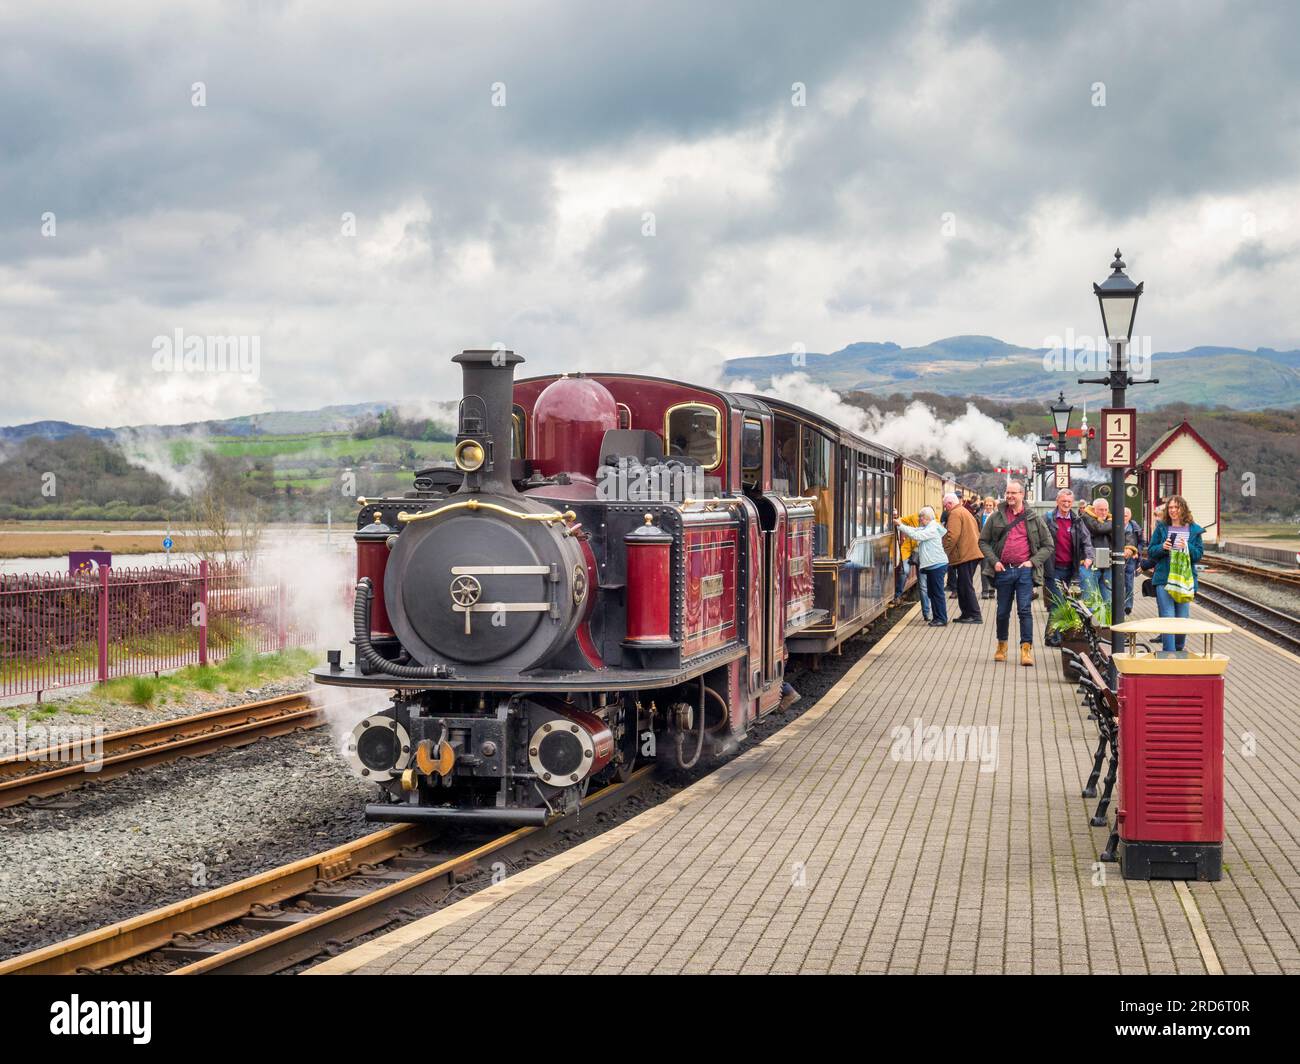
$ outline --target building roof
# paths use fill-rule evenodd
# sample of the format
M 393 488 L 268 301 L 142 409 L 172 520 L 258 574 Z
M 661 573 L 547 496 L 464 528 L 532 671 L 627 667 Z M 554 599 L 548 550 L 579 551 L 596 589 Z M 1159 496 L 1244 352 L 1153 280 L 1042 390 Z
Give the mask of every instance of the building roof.
M 1152 446 L 1138 460 L 1139 468 L 1150 469 L 1158 456 L 1179 436 L 1188 435 L 1193 438 L 1206 453 L 1216 461 L 1220 473 L 1228 469 L 1228 463 L 1184 418 L 1181 423 L 1171 428 L 1159 437 Z

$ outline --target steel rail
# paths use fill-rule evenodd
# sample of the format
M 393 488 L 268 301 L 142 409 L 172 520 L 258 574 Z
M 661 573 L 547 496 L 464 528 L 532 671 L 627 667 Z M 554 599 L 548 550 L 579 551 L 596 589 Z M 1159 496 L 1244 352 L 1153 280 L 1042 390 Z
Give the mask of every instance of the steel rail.
M 1281 568 L 1273 568 L 1235 558 L 1208 554 L 1203 556 L 1200 564 L 1210 571 L 1217 569 L 1229 574 L 1273 580 L 1291 586 L 1300 587 L 1300 571 L 1289 570 Z
M 435 836 L 430 826 L 402 824 L 196 896 L 0 962 L 0 974 L 66 974 L 112 967 L 220 926 L 252 917 L 254 906 L 272 906 L 352 877 L 363 879 L 377 875 L 374 866 L 403 857 Z M 399 878 L 392 872 L 374 890 L 308 915 L 294 914 L 269 932 L 242 941 L 175 969 L 169 974 L 188 975 L 216 972 L 272 973 L 316 955 L 329 945 L 380 928 L 394 920 L 394 911 L 423 889 L 448 887 L 485 857 L 502 854 L 526 840 L 535 845 L 538 835 L 573 822 L 567 817 L 555 817 L 544 826 L 519 828 Z M 619 801 L 642 788 L 654 770 L 653 764 L 634 771 L 626 782 L 614 783 L 581 800 L 583 812 Z M 274 916 L 258 918 L 266 924 L 276 923 Z
M 325 723 L 322 709 L 311 704 L 307 693 L 295 693 L 155 723 L 84 740 L 74 740 L 0 758 L 0 808 L 15 805 L 32 798 L 60 794 L 91 782 L 114 778 L 128 772 L 188 756 L 198 756 Z M 87 750 L 94 750 L 95 756 L 86 756 Z M 56 766 L 39 771 L 41 765 Z
M 1245 596 L 1209 581 L 1202 577 L 1198 583 L 1197 599 L 1248 628 L 1253 629 L 1284 648 L 1300 654 L 1300 618 L 1257 602 Z

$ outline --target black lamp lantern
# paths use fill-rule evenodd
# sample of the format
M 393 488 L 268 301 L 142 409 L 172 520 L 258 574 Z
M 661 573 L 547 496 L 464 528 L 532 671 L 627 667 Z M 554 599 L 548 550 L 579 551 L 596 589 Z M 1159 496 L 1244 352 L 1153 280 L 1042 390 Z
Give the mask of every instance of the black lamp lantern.
M 1067 403 L 1062 391 L 1059 395 L 1056 403 L 1052 404 L 1050 408 L 1057 437 L 1063 437 L 1067 434 L 1073 409 L 1072 405 Z
M 1038 437 L 1035 442 L 1037 458 L 1040 463 L 1044 463 L 1047 459 L 1048 449 L 1052 440 L 1048 437 Z
M 1100 307 L 1106 336 L 1110 342 L 1127 344 L 1131 337 L 1138 302 L 1143 290 L 1143 283 L 1134 283 L 1124 272 L 1125 264 L 1117 247 L 1112 265 L 1112 274 L 1100 285 L 1093 285 Z

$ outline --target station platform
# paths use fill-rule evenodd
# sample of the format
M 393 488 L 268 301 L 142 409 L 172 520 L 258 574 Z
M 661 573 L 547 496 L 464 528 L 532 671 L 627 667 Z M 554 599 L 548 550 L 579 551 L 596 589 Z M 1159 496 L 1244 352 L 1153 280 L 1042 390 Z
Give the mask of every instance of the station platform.
M 1300 973 L 1300 659 L 1242 631 L 1216 638 L 1216 649 L 1231 656 L 1226 686 L 1224 878 L 1219 883 L 1127 882 L 1116 865 L 1097 862 L 1107 829 L 1088 827 L 1095 800 L 1081 798 L 1096 737 L 1073 685 L 1062 679 L 1058 652 L 1041 646 L 1044 613 L 1037 605 L 1036 667 L 994 663 L 993 603 L 985 601 L 985 624 L 926 628 L 916 606 L 805 715 L 708 777 L 625 824 L 444 909 L 315 966 L 308 973 Z M 926 727 L 971 725 L 975 740 L 928 761 L 920 737 Z M 1137 617 L 1154 614 L 1154 600 L 1139 599 Z

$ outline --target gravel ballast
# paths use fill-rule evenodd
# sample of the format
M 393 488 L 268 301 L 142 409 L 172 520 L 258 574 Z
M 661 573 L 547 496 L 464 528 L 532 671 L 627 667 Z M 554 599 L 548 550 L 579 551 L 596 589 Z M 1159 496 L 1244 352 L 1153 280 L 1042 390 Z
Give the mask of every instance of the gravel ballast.
M 1239 574 L 1218 571 L 1204 573 L 1206 579 L 1230 592 L 1249 597 L 1253 601 L 1300 617 L 1300 589 L 1284 582 L 1263 577 L 1243 576 Z
M 134 773 L 72 792 L 42 808 L 20 806 L 0 811 L 0 955 L 23 952 L 216 887 L 367 834 L 376 828 L 363 820 L 362 809 L 374 788 L 353 777 L 337 752 L 337 740 L 329 728 L 319 728 Z
M 364 821 L 363 806 L 375 797 L 375 787 L 355 778 L 340 757 L 344 724 L 256 742 L 250 746 L 143 770 L 103 783 L 92 783 L 38 808 L 23 806 L 0 810 L 0 957 L 25 952 L 200 893 L 369 834 L 380 826 Z M 795 666 L 789 677 L 803 697 L 794 707 L 759 720 L 731 756 L 743 752 L 810 708 L 890 626 L 888 621 L 845 646 L 843 655 L 823 657 L 818 670 Z M 660 801 L 708 773 L 706 769 L 667 775 L 621 806 L 563 828 L 560 843 L 536 854 L 536 860 L 573 845 Z M 302 689 L 285 680 L 233 700 L 237 702 Z M 385 704 L 384 692 L 376 692 L 376 708 Z M 463 889 L 470 892 L 482 884 L 470 881 Z M 362 711 L 351 709 L 346 716 L 357 720 Z
M 26 720 L 44 727 L 98 727 L 107 732 L 120 731 L 254 701 L 264 700 L 283 695 L 318 689 L 307 675 L 268 682 L 255 689 L 237 692 L 208 692 L 197 690 L 147 706 L 121 702 L 103 702 L 72 711 L 66 708 L 71 699 L 57 700 L 6 706 L 0 722 Z

